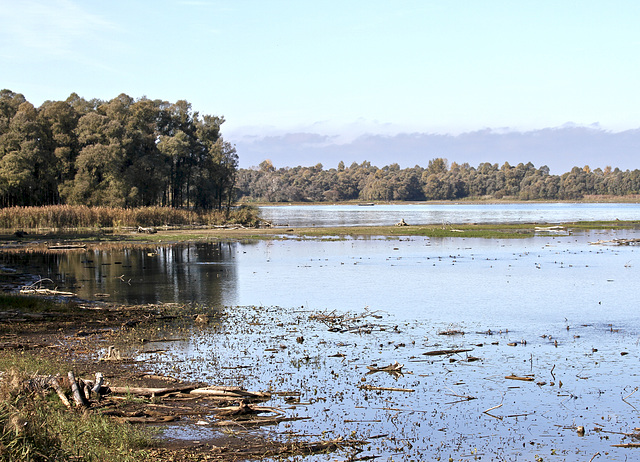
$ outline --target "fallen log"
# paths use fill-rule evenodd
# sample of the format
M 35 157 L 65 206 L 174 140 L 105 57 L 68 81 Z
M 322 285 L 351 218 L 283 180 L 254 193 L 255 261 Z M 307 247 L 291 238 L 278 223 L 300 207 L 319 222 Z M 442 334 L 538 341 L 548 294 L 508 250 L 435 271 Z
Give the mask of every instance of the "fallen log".
M 512 375 L 508 375 L 510 376 L 505 376 L 505 379 L 513 380 L 526 381 L 533 381 L 536 379 L 533 377 L 523 377 Z
M 117 386 L 110 386 L 109 389 L 113 394 L 131 394 L 141 396 L 160 396 L 172 393 L 187 393 L 193 390 L 196 387 L 192 385 L 184 385 L 186 386 L 172 387 L 160 387 L 156 388 L 152 387 L 133 387 L 127 386 L 123 387 Z
M 443 350 L 435 350 L 423 353 L 423 355 L 430 356 L 445 355 L 454 354 L 472 351 L 472 349 L 445 349 Z
M 370 372 L 390 372 L 401 373 L 401 371 L 404 365 L 400 364 L 396 361 L 396 362 L 380 368 L 381 367 L 371 366 L 367 366 Z
M 138 417 L 139 416 L 125 417 L 114 417 L 118 422 L 139 423 L 147 424 L 162 423 L 172 422 L 178 419 L 176 416 L 166 415 L 159 417 L 144 416 Z
M 255 416 L 254 418 L 245 420 L 244 419 L 228 420 L 223 420 L 217 421 L 212 423 L 213 426 L 223 427 L 234 426 L 241 426 L 243 427 L 248 426 L 275 425 L 282 422 L 294 421 L 311 419 L 311 417 L 271 417 Z
M 364 390 L 383 391 L 389 391 L 408 392 L 413 392 L 416 390 L 412 389 L 397 388 L 389 387 L 380 387 L 369 385 L 363 385 L 365 386 L 360 386 L 359 388 Z
M 156 229 L 152 227 L 146 227 L 138 226 L 137 231 L 137 233 L 142 233 L 153 234 L 157 233 Z
M 270 398 L 271 394 L 268 392 L 253 392 L 245 390 L 239 387 L 225 387 L 221 386 L 217 387 L 214 386 L 210 387 L 195 388 L 189 391 L 190 394 L 204 397 L 210 397 L 216 399 L 223 399 L 227 398 L 240 399 L 238 398 L 247 399 L 265 400 Z
M 282 415 L 285 413 L 281 410 L 273 407 L 255 406 L 248 404 L 242 400 L 238 406 L 230 406 L 216 409 L 216 418 L 239 416 L 254 415 L 259 413 L 263 413 L 270 412 Z
M 65 394 L 59 382 L 55 376 L 50 379 L 50 383 L 52 387 L 56 392 L 62 402 L 67 408 L 71 408 L 71 404 Z
M 95 393 L 99 393 L 99 391 L 101 388 L 103 384 L 104 378 L 102 373 L 98 371 L 95 375 L 96 378 L 95 383 L 91 390 L 91 392 Z
M 55 245 L 49 245 L 48 248 L 50 250 L 68 250 L 83 249 L 87 248 L 87 244 L 59 244 Z
M 463 335 L 465 334 L 464 331 L 455 329 L 448 329 L 450 330 L 442 331 L 441 331 L 436 334 L 441 335 L 451 336 L 458 335 Z
M 75 297 L 78 295 L 71 292 L 61 291 L 49 289 L 39 288 L 24 287 L 20 289 L 19 293 L 23 295 L 35 295 L 52 296 L 71 297 Z
M 628 239 L 618 238 L 620 239 L 604 240 L 600 240 L 593 242 L 589 242 L 590 245 L 629 245 L 640 244 L 640 238 L 634 238 Z
M 71 387 L 73 399 L 77 406 L 88 407 L 89 403 L 84 395 L 84 394 L 78 384 L 72 371 L 68 371 L 68 377 Z

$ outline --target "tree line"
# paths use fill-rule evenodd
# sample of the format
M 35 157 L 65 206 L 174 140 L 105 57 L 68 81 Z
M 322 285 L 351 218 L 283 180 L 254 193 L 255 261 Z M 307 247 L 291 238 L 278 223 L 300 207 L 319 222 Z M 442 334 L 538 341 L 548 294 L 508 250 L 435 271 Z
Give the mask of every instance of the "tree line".
M 468 199 L 568 200 L 575 200 L 594 195 L 626 196 L 640 193 L 640 170 L 626 171 L 609 167 L 592 169 L 588 166 L 576 167 L 561 175 L 551 175 L 548 166 L 537 168 L 531 163 L 517 165 L 482 163 L 477 167 L 453 162 L 449 164 L 445 158 L 436 158 L 429 161 L 426 168 L 418 166 L 401 169 L 397 163 L 380 168 L 373 166 L 368 162 L 354 163 L 347 167 L 341 161 L 337 168 L 324 169 L 321 163 L 312 167 L 276 168 L 268 159 L 252 169 L 239 169 L 237 181 L 238 197 L 247 201 L 292 202 L 346 201 L 350 200 L 373 201 L 410 201 Z
M 233 202 L 238 160 L 235 148 L 221 137 L 220 130 L 225 118 L 193 112 L 189 102 L 182 100 L 172 103 L 144 98 L 134 99 L 124 93 L 109 101 L 96 99 L 86 100 L 73 92 L 65 101 L 47 101 L 37 108 L 21 94 L 6 89 L 0 91 L 0 206 L 38 206 L 64 204 L 78 204 L 91 206 L 134 207 L 150 206 L 181 207 L 209 210 L 226 208 Z

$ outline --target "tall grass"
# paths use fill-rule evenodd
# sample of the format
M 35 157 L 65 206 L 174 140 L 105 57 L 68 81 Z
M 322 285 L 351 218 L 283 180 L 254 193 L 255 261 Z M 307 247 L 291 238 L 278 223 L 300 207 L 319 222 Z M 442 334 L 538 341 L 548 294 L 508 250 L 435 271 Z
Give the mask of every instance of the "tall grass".
M 207 226 L 222 225 L 230 222 L 242 224 L 246 226 L 255 226 L 258 222 L 257 209 L 253 207 L 242 206 L 229 212 L 219 211 L 198 212 L 190 210 L 161 207 L 145 207 L 130 209 L 124 208 L 57 205 L 40 207 L 13 207 L 0 209 L 0 229 L 40 229 L 44 228 L 65 229 L 84 229 L 107 228 L 134 227 L 141 226 L 145 227 L 174 226 L 186 226 L 203 225 Z

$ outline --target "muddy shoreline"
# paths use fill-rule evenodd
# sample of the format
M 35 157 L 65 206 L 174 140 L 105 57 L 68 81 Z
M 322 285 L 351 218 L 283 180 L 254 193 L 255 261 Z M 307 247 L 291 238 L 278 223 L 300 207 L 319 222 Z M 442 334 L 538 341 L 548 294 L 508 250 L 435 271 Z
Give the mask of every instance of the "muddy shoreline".
M 172 340 L 167 338 L 139 337 L 143 331 L 153 336 L 153 332 L 176 328 L 176 318 L 181 317 L 180 325 L 187 326 L 200 322 L 205 316 L 208 322 L 214 322 L 215 313 L 195 315 L 185 313 L 185 307 L 156 305 L 138 306 L 125 306 L 100 302 L 70 300 L 71 308 L 66 308 L 60 313 L 32 313 L 16 311 L 0 312 L 0 350 L 23 352 L 63 364 L 79 378 L 90 379 L 99 371 L 106 380 L 99 400 L 94 394 L 89 407 L 83 412 L 95 412 L 110 416 L 120 422 L 141 425 L 155 426 L 161 430 L 164 423 L 184 421 L 186 425 L 205 424 L 203 420 L 225 409 L 230 419 L 245 418 L 242 412 L 234 412 L 233 408 L 247 405 L 246 420 L 237 423 L 242 428 L 263 423 L 254 421 L 252 409 L 265 409 L 258 404 L 270 397 L 269 393 L 258 393 L 258 399 L 248 391 L 236 397 L 233 393 L 224 397 L 195 395 L 189 391 L 216 384 L 187 382 L 155 371 L 153 361 L 110 355 L 113 345 L 165 343 Z M 324 439 L 313 441 L 281 442 L 255 432 L 228 432 L 220 431 L 217 437 L 197 440 L 166 438 L 161 434 L 154 439 L 153 447 L 146 450 L 152 460 L 191 461 L 204 460 L 227 461 L 253 460 L 268 457 L 300 456 L 362 446 L 365 442 Z M 269 425 L 286 419 L 264 422 Z M 68 370 L 59 370 L 63 377 Z

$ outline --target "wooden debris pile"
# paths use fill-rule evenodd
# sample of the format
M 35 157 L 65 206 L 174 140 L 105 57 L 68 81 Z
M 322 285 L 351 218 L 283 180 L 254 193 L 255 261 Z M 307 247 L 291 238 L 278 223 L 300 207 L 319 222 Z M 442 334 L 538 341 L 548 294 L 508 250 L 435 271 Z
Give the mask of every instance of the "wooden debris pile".
M 19 293 L 23 295 L 38 295 L 49 296 L 70 297 L 74 297 L 78 296 L 74 293 L 65 291 L 58 291 L 57 288 L 50 289 L 43 286 L 48 282 L 53 284 L 53 280 L 46 278 L 43 279 L 40 279 L 32 284 L 24 286 L 20 289 Z
M 387 366 L 381 367 L 377 367 L 377 365 L 371 365 L 366 367 L 370 371 L 366 374 L 371 374 L 379 372 L 386 372 L 397 378 L 403 375 L 402 369 L 404 366 L 403 364 L 399 364 L 396 360 L 395 362 Z
M 21 387 L 30 392 L 45 392 L 53 389 L 65 406 L 70 409 L 74 407 L 89 410 L 99 410 L 102 414 L 111 416 L 120 421 L 134 423 L 157 423 L 170 422 L 191 415 L 214 415 L 215 421 L 206 423 L 215 426 L 242 426 L 271 425 L 284 421 L 302 419 L 286 417 L 281 409 L 252 404 L 271 399 L 271 394 L 267 392 L 254 392 L 233 386 L 202 386 L 178 383 L 163 387 L 115 386 L 105 383 L 103 373 L 97 372 L 94 380 L 76 378 L 73 372 L 69 371 L 66 377 L 60 376 L 34 376 L 24 381 Z M 124 402 L 131 397 L 142 398 L 134 402 Z M 157 404 L 159 400 L 167 404 Z M 268 416 L 260 415 L 267 413 L 272 414 Z
M 379 319 L 383 317 L 376 311 L 371 312 L 365 309 L 364 313 L 356 315 L 344 314 L 339 314 L 334 310 L 328 313 L 324 312 L 311 315 L 309 319 L 319 321 L 328 326 L 330 332 L 370 334 L 373 330 L 385 330 L 385 327 L 371 323 L 363 323 L 363 320 L 368 317 Z M 397 330 L 397 325 L 394 329 Z
M 618 238 L 620 239 L 602 240 L 595 241 L 588 244 L 593 245 L 615 245 L 619 246 L 628 245 L 640 245 L 640 238 L 632 238 L 628 239 Z

